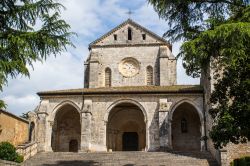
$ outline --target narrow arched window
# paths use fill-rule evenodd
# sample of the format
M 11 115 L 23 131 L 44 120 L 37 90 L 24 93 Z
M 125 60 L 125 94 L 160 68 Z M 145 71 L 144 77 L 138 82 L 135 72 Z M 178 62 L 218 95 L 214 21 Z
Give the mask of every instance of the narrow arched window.
M 130 28 L 128 28 L 128 40 L 132 40 L 132 29 Z
M 148 66 L 146 70 L 146 77 L 147 85 L 153 85 L 153 68 L 150 66 Z
M 106 68 L 105 71 L 105 87 L 111 87 L 111 69 L 110 68 Z
M 183 133 L 187 133 L 188 132 L 187 121 L 184 117 L 181 121 L 181 132 Z

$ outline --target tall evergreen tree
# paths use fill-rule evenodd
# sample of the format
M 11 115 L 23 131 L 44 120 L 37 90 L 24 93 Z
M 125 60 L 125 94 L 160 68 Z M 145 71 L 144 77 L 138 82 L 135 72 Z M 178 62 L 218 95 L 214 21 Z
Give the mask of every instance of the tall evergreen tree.
M 39 61 L 45 60 L 48 56 L 60 54 L 68 45 L 73 46 L 70 39 L 73 33 L 69 32 L 70 27 L 64 20 L 60 19 L 60 10 L 64 7 L 59 3 L 57 3 L 52 0 L 1 0 L 0 7 L 0 90 L 2 91 L 3 86 L 7 84 L 7 78 L 9 77 L 15 78 L 19 74 L 29 76 L 29 72 L 27 66 L 38 60 Z M 0 101 L 0 108 L 5 106 L 3 101 Z
M 215 81 L 214 90 L 212 93 L 210 101 L 213 106 L 210 112 L 213 118 L 213 126 L 210 132 L 210 136 L 214 142 L 215 148 L 220 148 L 226 145 L 230 142 L 236 143 L 245 142 L 250 139 L 250 125 L 249 121 L 250 117 L 250 11 L 249 0 L 149 0 L 161 18 L 165 19 L 171 28 L 163 35 L 173 41 L 177 41 L 181 39 L 185 42 L 181 45 L 181 51 L 178 57 L 183 57 L 183 65 L 188 75 L 195 77 L 199 77 L 202 71 L 206 71 L 210 66 Z

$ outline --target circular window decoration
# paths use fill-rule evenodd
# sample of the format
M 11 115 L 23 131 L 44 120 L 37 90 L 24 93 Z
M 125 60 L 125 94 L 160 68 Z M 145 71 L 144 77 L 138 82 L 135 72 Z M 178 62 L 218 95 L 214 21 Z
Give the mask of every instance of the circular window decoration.
M 132 77 L 136 75 L 137 74 L 138 74 L 140 66 L 139 68 L 139 62 L 134 58 L 128 57 L 130 58 L 124 58 L 119 64 L 119 71 L 123 76 L 128 77 Z

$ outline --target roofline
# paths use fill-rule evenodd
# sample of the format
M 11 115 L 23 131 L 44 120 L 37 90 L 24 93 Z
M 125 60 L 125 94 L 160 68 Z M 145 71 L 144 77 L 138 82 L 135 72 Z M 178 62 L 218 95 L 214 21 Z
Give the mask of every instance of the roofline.
M 82 89 L 78 91 L 71 91 L 73 92 L 67 91 L 58 91 L 52 92 L 54 91 L 48 92 L 39 92 L 36 94 L 40 96 L 41 97 L 50 96 L 54 96 L 73 95 L 86 95 L 107 94 L 111 95 L 114 94 L 186 94 L 190 93 L 195 94 L 201 94 L 205 91 L 202 88 L 198 89 L 187 89 L 169 90 L 164 90 L 160 89 L 156 90 L 123 90 L 111 90 L 107 88 L 107 90 L 95 91 L 85 91 L 83 90 L 87 90 L 87 87 L 86 89 Z M 197 86 L 198 88 L 198 85 Z
M 14 118 L 22 121 L 29 124 L 29 121 L 16 115 L 5 110 L 0 109 L 0 114 L 3 113 L 8 115 Z
M 110 35 L 115 31 L 119 29 L 125 25 L 125 24 L 130 23 L 136 26 L 150 34 L 158 39 L 164 43 L 170 47 L 168 48 L 172 48 L 172 45 L 166 40 L 155 33 L 149 30 L 135 22 L 131 19 L 127 19 L 127 20 L 123 22 L 119 25 L 114 28 L 100 37 L 89 44 L 89 50 L 90 48 L 90 51 L 94 44 L 95 44 L 104 38 Z
M 90 48 L 104 48 L 119 47 L 140 47 L 155 46 L 168 46 L 168 47 L 170 46 L 166 43 L 152 43 L 140 44 L 136 44 L 129 43 L 125 44 L 117 44 L 101 45 L 94 45 Z M 171 50 L 172 50 L 171 46 L 170 49 Z

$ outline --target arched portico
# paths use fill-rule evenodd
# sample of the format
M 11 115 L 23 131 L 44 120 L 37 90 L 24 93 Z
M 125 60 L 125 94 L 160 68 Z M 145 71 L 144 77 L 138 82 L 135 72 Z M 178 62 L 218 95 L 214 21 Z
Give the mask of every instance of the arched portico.
M 80 149 L 81 133 L 81 129 L 80 116 L 79 112 L 75 106 L 70 102 L 64 102 L 64 103 L 57 106 L 52 115 L 54 119 L 51 128 L 52 126 L 51 135 L 51 146 L 53 151 L 64 151 L 62 152 L 72 151 L 76 152 Z
M 146 129 L 147 123 L 146 118 L 147 120 L 146 112 L 142 106 L 137 102 L 133 100 L 119 100 L 111 105 L 108 109 L 106 114 L 104 118 L 106 122 L 106 145 L 108 150 L 112 148 L 112 151 L 140 151 L 146 149 L 146 137 L 147 133 Z
M 182 100 L 174 105 L 170 111 L 168 120 L 169 122 L 169 145 L 173 150 L 190 151 L 197 151 L 205 149 L 204 148 L 204 143 L 202 139 L 201 141 L 202 136 L 204 136 L 204 122 L 203 117 L 202 110 L 193 103 L 192 101 L 188 100 Z

